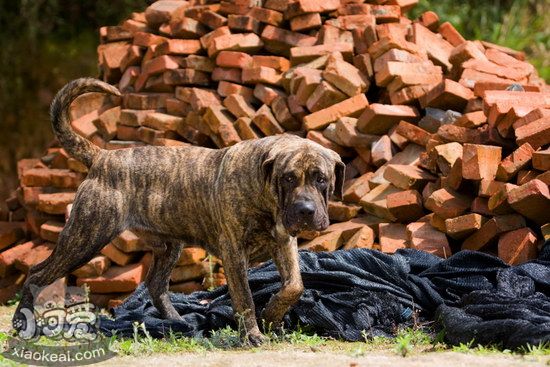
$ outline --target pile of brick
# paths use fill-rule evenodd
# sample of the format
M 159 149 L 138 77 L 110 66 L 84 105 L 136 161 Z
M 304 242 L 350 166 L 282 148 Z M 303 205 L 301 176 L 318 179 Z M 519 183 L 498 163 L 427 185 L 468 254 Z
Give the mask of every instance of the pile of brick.
M 189 144 L 218 148 L 229 146 L 243 140 L 287 132 L 303 136 L 339 153 L 347 164 L 344 202 L 330 201 L 331 226 L 321 233 L 300 233 L 300 248 L 314 251 L 373 247 L 389 253 L 405 247 L 420 249 L 445 257 L 461 249 L 479 250 L 496 254 L 512 265 L 534 258 L 544 239 L 550 237 L 550 90 L 521 53 L 486 42 L 465 40 L 450 23 L 440 23 L 436 14 L 428 11 L 413 21 L 403 15 L 417 0 L 377 0 L 367 4 L 361 0 L 229 0 L 218 3 L 160 0 L 118 25 L 100 29 L 99 63 L 103 80 L 118 86 L 124 95 L 119 100 L 96 94 L 82 96 L 72 107 L 73 129 L 105 150 L 147 145 L 177 146 Z M 19 288 L 29 267 L 47 257 L 55 244 L 78 186 L 86 174 L 85 166 L 54 146 L 40 159 L 21 160 L 18 169 L 21 186 L 7 202 L 10 222 L 0 223 L 0 300 L 5 301 Z M 143 281 L 150 257 L 145 243 L 128 230 L 103 249 L 97 257 L 69 277 L 68 282 L 89 285 L 95 303 L 114 304 Z M 199 249 L 186 249 L 172 275 L 172 291 L 188 292 L 225 282 L 220 263 Z

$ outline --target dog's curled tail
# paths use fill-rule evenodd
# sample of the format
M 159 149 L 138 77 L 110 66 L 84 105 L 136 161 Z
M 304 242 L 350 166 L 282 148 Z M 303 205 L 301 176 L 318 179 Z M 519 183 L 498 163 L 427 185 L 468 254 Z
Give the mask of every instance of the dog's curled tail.
M 62 147 L 74 158 L 80 161 L 88 167 L 92 165 L 95 157 L 101 150 L 101 149 L 83 137 L 74 132 L 70 125 L 69 116 L 69 108 L 72 102 L 79 96 L 85 93 L 94 92 L 102 92 L 120 96 L 118 89 L 106 83 L 96 79 L 90 78 L 82 78 L 71 81 L 67 84 L 58 92 L 53 101 L 50 108 L 50 114 L 53 130 Z

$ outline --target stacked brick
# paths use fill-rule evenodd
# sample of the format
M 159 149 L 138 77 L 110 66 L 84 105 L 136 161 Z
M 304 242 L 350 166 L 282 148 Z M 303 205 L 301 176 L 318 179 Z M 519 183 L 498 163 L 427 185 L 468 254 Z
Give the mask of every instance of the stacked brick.
M 315 251 L 372 247 L 391 254 L 400 248 L 418 248 L 445 258 L 460 249 L 479 250 L 496 254 L 511 265 L 534 259 L 543 241 L 550 238 L 550 90 L 521 53 L 486 42 L 465 40 L 450 23 L 440 23 L 436 14 L 428 11 L 413 21 L 403 15 L 416 4 L 415 0 L 379 0 L 368 3 L 352 0 L 235 0 L 218 3 L 161 0 L 117 26 L 101 27 L 98 52 L 101 77 L 124 92 L 120 100 L 93 94 L 80 97 L 72 107 L 73 129 L 105 150 L 147 145 L 178 146 L 190 144 L 222 149 L 244 140 L 287 132 L 305 137 L 339 153 L 347 164 L 344 200 L 329 202 L 330 227 L 319 233 L 300 233 L 299 248 Z M 18 169 L 21 186 L 8 202 L 9 222 L 0 223 L 0 300 L 7 300 L 21 284 L 29 267 L 45 258 L 54 247 L 79 184 L 86 176 L 86 168 L 55 146 L 40 159 L 21 160 Z M 127 230 L 66 280 L 71 283 L 88 285 L 97 304 L 116 304 L 144 279 L 150 259 L 146 242 Z M 189 292 L 225 282 L 221 265 L 201 249 L 185 249 L 171 279 L 172 291 Z

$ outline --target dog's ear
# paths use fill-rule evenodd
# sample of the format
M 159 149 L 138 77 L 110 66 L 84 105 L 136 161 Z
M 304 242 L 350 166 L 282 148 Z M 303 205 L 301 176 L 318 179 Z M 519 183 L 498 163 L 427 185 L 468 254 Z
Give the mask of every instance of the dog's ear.
M 325 152 L 329 154 L 330 160 L 334 165 L 334 183 L 332 189 L 332 193 L 329 193 L 329 195 L 334 195 L 335 198 L 339 200 L 343 200 L 343 190 L 345 175 L 345 165 L 341 159 L 340 155 L 332 150 L 326 148 Z
M 345 164 L 343 163 L 339 157 L 338 156 L 338 160 L 335 161 L 334 173 L 335 177 L 335 182 L 333 194 L 338 200 L 343 200 L 343 190 L 345 174 Z
M 270 182 L 272 177 L 274 168 L 275 160 L 275 156 L 272 154 L 266 153 L 268 154 L 265 154 L 262 160 L 261 169 L 262 176 L 266 184 Z

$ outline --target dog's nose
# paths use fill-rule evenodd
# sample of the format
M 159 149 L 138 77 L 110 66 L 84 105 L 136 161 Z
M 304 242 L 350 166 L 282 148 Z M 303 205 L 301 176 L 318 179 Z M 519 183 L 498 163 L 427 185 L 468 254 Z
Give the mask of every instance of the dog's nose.
M 315 212 L 315 207 L 313 203 L 309 201 L 301 201 L 296 204 L 296 208 L 299 214 L 303 217 L 312 217 Z

